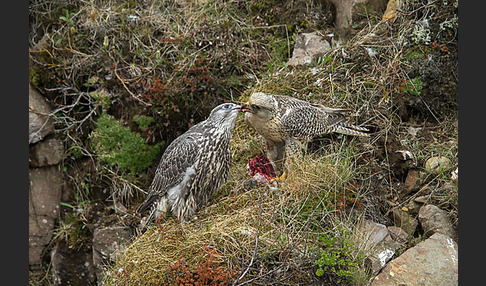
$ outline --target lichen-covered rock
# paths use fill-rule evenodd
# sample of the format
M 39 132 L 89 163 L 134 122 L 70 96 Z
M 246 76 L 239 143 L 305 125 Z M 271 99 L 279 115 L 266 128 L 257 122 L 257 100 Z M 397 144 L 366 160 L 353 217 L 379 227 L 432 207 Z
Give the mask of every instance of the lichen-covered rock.
M 292 57 L 287 63 L 288 66 L 292 66 L 303 65 L 311 63 L 326 52 L 331 49 L 330 43 L 316 32 L 311 33 L 304 33 L 298 34 L 296 40 Z
M 357 240 L 365 243 L 364 248 L 368 250 L 369 255 L 365 258 L 365 262 L 369 267 L 374 275 L 378 273 L 394 255 L 396 250 L 400 248 L 402 244 L 394 240 L 391 235 L 386 226 L 369 220 L 364 220 L 362 224 L 358 227 L 355 235 Z
M 41 140 L 46 136 L 54 132 L 54 128 L 53 121 L 48 115 L 52 110 L 52 109 L 46 100 L 33 86 L 29 84 L 29 144 L 35 143 Z
M 49 138 L 39 142 L 35 144 L 30 144 L 29 157 L 29 165 L 32 167 L 38 167 L 49 166 L 58 164 L 62 161 L 64 154 L 64 150 L 63 143 L 59 139 L 53 138 Z
M 59 213 L 59 204 L 61 196 L 63 182 L 61 173 L 56 166 L 39 168 L 29 168 L 29 175 L 30 184 L 29 193 L 29 265 L 34 266 L 39 265 L 41 261 L 41 254 L 47 244 L 49 243 L 52 236 L 54 225 Z
M 440 174 L 440 173 L 452 170 L 453 166 L 453 165 L 450 159 L 444 156 L 435 156 L 437 157 L 432 157 L 428 159 L 425 163 L 425 170 L 431 173 L 436 174 Z
M 446 235 L 456 240 L 457 234 L 448 216 L 447 212 L 434 205 L 429 204 L 421 207 L 419 212 L 418 217 L 426 236 L 431 235 L 435 233 L 441 233 Z
M 436 233 L 426 240 L 407 250 L 401 255 L 388 263 L 386 267 L 374 279 L 371 284 L 372 286 L 405 285 L 422 285 L 426 286 L 447 285 L 458 285 L 458 247 L 456 242 L 448 236 L 438 233 Z
M 96 275 L 99 282 L 103 277 L 103 266 L 112 261 L 123 251 L 130 241 L 132 235 L 129 227 L 121 226 L 115 226 L 109 227 L 99 228 L 95 229 L 93 235 L 93 262 L 95 269 Z
M 402 0 L 389 0 L 387 4 L 386 9 L 382 17 L 382 21 L 393 21 L 396 17 L 398 9 L 399 11 L 400 1 Z

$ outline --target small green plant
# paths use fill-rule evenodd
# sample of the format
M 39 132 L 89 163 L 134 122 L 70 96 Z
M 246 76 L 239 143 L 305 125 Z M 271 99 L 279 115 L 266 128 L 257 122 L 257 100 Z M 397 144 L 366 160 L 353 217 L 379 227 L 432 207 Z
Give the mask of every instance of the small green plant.
M 337 230 L 343 233 L 341 234 L 343 235 L 325 234 L 320 237 L 320 241 L 322 244 L 322 249 L 319 258 L 315 264 L 318 268 L 316 271 L 316 276 L 323 276 L 326 272 L 331 273 L 337 276 L 339 283 L 344 279 L 351 282 L 356 277 L 355 273 L 359 272 L 359 268 L 363 261 L 364 255 L 358 252 L 349 238 L 350 236 L 350 232 L 345 230 L 343 231 Z
M 61 239 L 67 242 L 73 248 L 80 249 L 88 243 L 91 237 L 89 228 L 88 227 L 88 221 L 86 214 L 90 206 L 90 201 L 86 198 L 89 194 L 89 184 L 83 184 L 84 191 L 78 192 L 75 195 L 75 202 L 72 203 L 60 202 L 60 205 L 68 208 L 71 210 L 65 214 L 64 219 L 59 221 L 59 225 L 55 232 L 55 238 Z
M 421 61 L 426 60 L 426 54 L 421 51 L 411 50 L 404 55 L 404 59 L 409 62 L 413 60 L 419 60 Z
M 98 102 L 102 107 L 104 111 L 107 111 L 109 108 L 111 104 L 111 100 L 110 95 L 106 89 L 99 89 L 101 90 L 97 90 L 90 93 L 90 96 Z
M 114 118 L 113 116 L 104 113 L 97 119 L 97 125 L 91 136 L 91 141 L 96 152 L 99 156 L 101 160 L 107 163 L 111 166 L 116 165 L 121 168 L 129 170 L 133 174 L 141 171 L 147 168 L 157 156 L 163 143 L 164 142 L 160 142 L 155 145 L 148 145 L 140 134 L 132 131 Z
M 399 90 L 403 92 L 407 93 L 411 95 L 418 96 L 421 94 L 422 86 L 422 82 L 419 76 L 416 77 L 409 81 L 405 79 L 399 87 Z
M 63 220 L 59 221 L 59 225 L 54 232 L 55 236 L 55 239 L 61 239 L 67 242 L 72 247 L 76 249 L 80 249 L 88 243 L 91 237 L 90 232 L 85 220 L 84 220 L 73 210 L 72 212 L 68 212 Z M 74 207 L 74 206 L 67 204 L 61 204 L 69 207 Z
M 147 129 L 155 120 L 153 117 L 151 117 L 143 115 L 136 115 L 133 117 L 133 121 L 138 124 L 139 128 L 143 131 Z
M 70 153 L 75 159 L 79 159 L 79 158 L 83 157 L 84 154 L 81 146 L 78 146 L 73 144 L 69 149 Z
M 76 13 L 72 12 L 68 12 L 70 11 L 66 9 L 63 9 L 64 15 L 65 16 L 60 16 L 59 19 L 67 23 L 72 26 L 74 25 L 74 22 L 72 18 L 73 18 Z

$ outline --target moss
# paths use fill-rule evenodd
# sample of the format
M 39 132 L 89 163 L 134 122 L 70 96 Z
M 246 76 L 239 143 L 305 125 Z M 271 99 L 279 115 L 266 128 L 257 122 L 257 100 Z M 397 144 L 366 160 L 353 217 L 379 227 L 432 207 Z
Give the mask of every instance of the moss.
M 29 71 L 29 82 L 33 84 L 34 86 L 38 86 L 39 84 L 40 78 L 39 80 L 39 75 L 36 69 L 34 68 L 30 68 Z
M 96 152 L 101 160 L 107 163 L 111 166 L 116 165 L 121 168 L 128 170 L 133 174 L 144 170 L 150 165 L 160 152 L 160 148 L 163 142 L 158 143 L 155 145 L 148 145 L 139 133 L 131 131 L 128 127 L 124 126 L 112 116 L 104 113 L 97 119 L 97 125 L 91 136 L 91 141 Z
M 52 77 L 52 71 L 48 69 L 44 66 L 34 63 L 32 60 L 29 60 L 29 82 L 34 85 L 34 86 L 39 87 L 49 86 L 50 82 L 50 80 Z M 48 52 L 44 51 L 40 51 L 39 53 L 39 57 L 46 58 L 47 58 Z M 46 59 L 47 63 L 52 61 L 50 59 Z
M 149 126 L 151 124 L 156 120 L 152 117 L 147 116 L 143 115 L 135 115 L 133 119 L 134 122 L 138 124 L 140 130 L 146 130 Z
M 404 59 L 408 61 L 413 60 L 422 60 L 426 59 L 426 54 L 423 53 L 423 52 L 410 49 L 404 56 Z

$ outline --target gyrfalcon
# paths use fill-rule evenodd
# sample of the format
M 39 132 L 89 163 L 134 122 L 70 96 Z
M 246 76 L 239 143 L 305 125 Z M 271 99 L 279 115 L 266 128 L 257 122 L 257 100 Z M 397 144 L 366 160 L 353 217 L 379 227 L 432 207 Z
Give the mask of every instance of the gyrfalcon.
M 214 108 L 207 119 L 193 126 L 183 134 L 172 141 L 163 154 L 145 200 L 137 210 L 139 214 L 151 208 L 148 220 L 159 217 L 164 213 L 170 211 L 178 218 L 181 223 L 188 222 L 192 217 L 195 211 L 205 206 L 213 192 L 217 189 L 227 180 L 232 159 L 231 152 L 229 146 L 238 113 L 243 110 L 241 106 L 233 103 L 224 103 Z
M 248 102 L 242 107 L 245 108 L 245 122 L 263 136 L 265 143 L 265 147 L 267 154 L 275 169 L 280 171 L 286 158 L 295 154 L 305 147 L 304 144 L 317 137 L 334 132 L 348 135 L 367 136 L 367 128 L 355 126 L 345 121 L 346 117 L 350 111 L 349 109 L 333 108 L 326 107 L 320 104 L 314 104 L 288 96 L 268 94 L 261 92 L 256 92 L 251 95 Z

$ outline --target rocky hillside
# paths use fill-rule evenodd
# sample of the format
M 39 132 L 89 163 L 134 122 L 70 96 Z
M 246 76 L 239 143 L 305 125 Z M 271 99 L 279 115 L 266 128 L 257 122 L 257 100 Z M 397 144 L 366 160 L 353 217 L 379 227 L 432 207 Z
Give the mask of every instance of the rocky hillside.
M 150 1 L 30 2 L 29 99 L 29 279 L 31 285 L 231 285 L 443 285 L 457 285 L 458 200 L 457 49 L 458 30 L 457 1 L 362 1 L 340 0 L 318 1 Z M 248 160 L 264 153 L 261 138 L 238 117 L 231 144 L 234 159 L 229 181 L 211 197 L 210 206 L 198 212 L 189 224 L 180 225 L 172 215 L 142 230 L 136 208 L 144 199 L 162 152 L 170 142 L 194 124 L 204 119 L 215 105 L 225 101 L 244 103 L 256 91 L 289 95 L 315 103 L 353 109 L 350 121 L 371 129 L 370 138 L 330 135 L 310 143 L 301 160 L 291 163 L 287 177 L 270 185 L 254 182 L 247 172 Z

